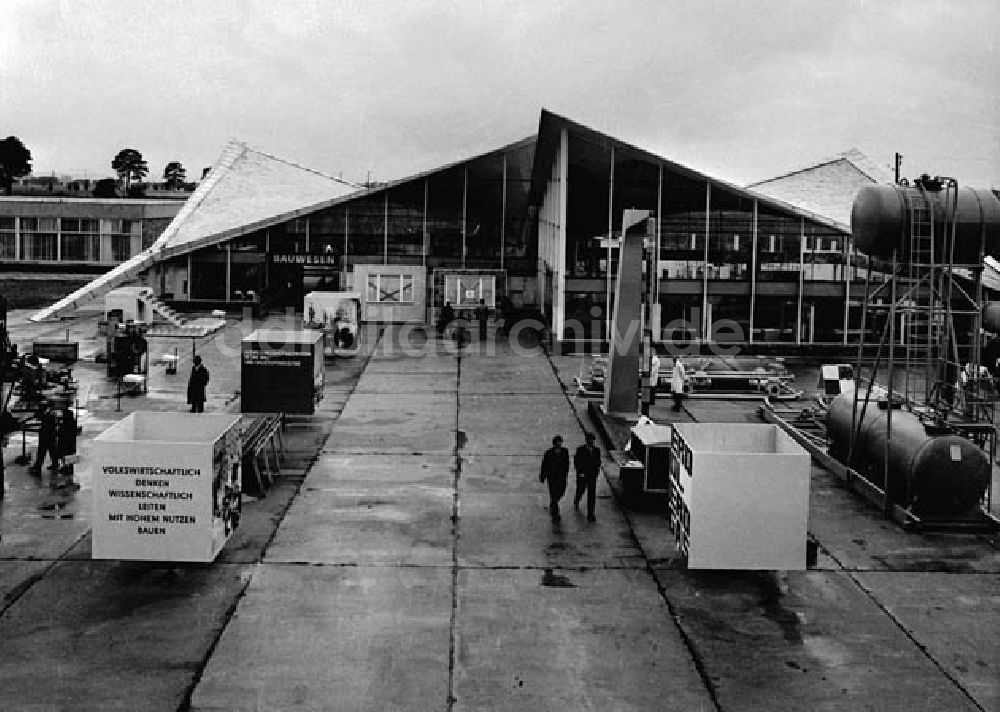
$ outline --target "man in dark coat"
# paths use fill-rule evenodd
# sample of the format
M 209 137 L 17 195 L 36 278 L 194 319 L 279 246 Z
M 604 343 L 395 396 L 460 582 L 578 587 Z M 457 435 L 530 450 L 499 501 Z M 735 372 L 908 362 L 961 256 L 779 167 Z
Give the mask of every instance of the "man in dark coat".
M 490 310 L 485 304 L 484 300 L 480 298 L 479 303 L 475 310 L 475 316 L 478 322 L 478 326 L 479 338 L 481 341 L 487 339 L 487 330 Z
M 61 411 L 58 424 L 56 438 L 56 450 L 60 463 L 57 474 L 53 476 L 52 487 L 63 485 L 68 486 L 73 484 L 74 468 L 72 457 L 77 451 L 77 421 L 72 408 L 67 405 Z
M 191 406 L 191 413 L 200 413 L 204 412 L 204 405 L 206 398 L 206 387 L 209 381 L 209 373 L 206 367 L 202 363 L 201 357 L 196 355 L 193 360 L 193 365 L 187 388 L 187 401 Z
M 36 460 L 31 469 L 32 474 L 40 474 L 46 455 L 50 457 L 51 464 L 49 469 L 54 471 L 58 469 L 57 436 L 57 421 L 55 413 L 47 401 L 43 401 L 40 406 L 39 417 L 40 421 L 37 456 Z
M 440 309 L 437 325 L 437 333 L 443 336 L 448 326 L 455 318 L 455 313 L 449 301 Z
M 585 444 L 577 448 L 574 457 L 574 466 L 576 473 L 576 487 L 574 499 L 574 507 L 578 507 L 585 492 L 587 497 L 587 521 L 596 521 L 595 510 L 596 484 L 601 465 L 601 451 L 595 444 L 596 436 L 588 431 L 585 435 Z
M 561 436 L 557 435 L 552 440 L 553 446 L 545 452 L 542 460 L 540 476 L 540 482 L 548 483 L 550 498 L 549 510 L 554 522 L 558 522 L 560 518 L 559 508 L 558 504 L 566 489 L 569 466 L 569 452 L 562 446 L 563 440 Z

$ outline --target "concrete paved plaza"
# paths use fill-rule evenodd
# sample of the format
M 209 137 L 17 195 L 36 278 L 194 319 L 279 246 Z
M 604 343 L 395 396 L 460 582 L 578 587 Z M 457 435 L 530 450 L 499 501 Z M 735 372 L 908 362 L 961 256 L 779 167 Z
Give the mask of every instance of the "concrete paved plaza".
M 264 499 L 245 502 L 243 524 L 214 564 L 176 567 L 89 559 L 88 485 L 57 511 L 38 509 L 51 500 L 11 465 L 0 517 L 0 709 L 7 710 L 972 710 L 1000 710 L 1000 548 L 984 538 L 906 534 L 814 467 L 809 531 L 821 547 L 816 567 L 782 576 L 747 572 L 685 571 L 662 513 L 624 511 L 612 495 L 617 473 L 609 460 L 599 485 L 596 523 L 572 508 L 572 480 L 558 525 L 547 517 L 547 491 L 538 481 L 539 457 L 557 432 L 575 449 L 588 426 L 585 402 L 569 390 L 581 359 L 493 341 L 475 342 L 462 354 L 440 341 L 400 342 L 397 327 L 371 328 L 365 354 L 328 364 L 329 384 L 318 414 L 291 419 L 287 432 L 289 454 L 282 480 Z M 209 410 L 238 409 L 238 354 L 229 346 L 248 325 L 233 321 L 222 334 L 197 346 L 212 372 Z M 182 408 L 184 364 L 178 378 L 155 372 L 148 396 L 128 402 L 127 408 Z M 754 419 L 749 404 L 691 402 L 689 412 L 701 421 Z M 121 414 L 99 393 L 90 401 L 89 438 Z M 174 344 L 159 339 L 153 350 L 171 350 Z

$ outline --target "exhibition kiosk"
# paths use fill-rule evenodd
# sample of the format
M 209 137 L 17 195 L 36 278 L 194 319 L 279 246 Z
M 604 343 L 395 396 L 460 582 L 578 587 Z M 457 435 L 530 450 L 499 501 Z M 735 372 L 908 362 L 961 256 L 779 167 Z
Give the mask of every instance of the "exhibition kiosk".
M 711 569 L 801 570 L 806 568 L 807 523 L 809 499 L 810 455 L 777 425 L 720 423 L 674 423 L 671 448 L 670 477 L 670 524 L 681 551 L 687 555 L 688 569 Z
M 106 293 L 104 315 L 105 320 L 113 318 L 122 323 L 148 321 L 147 306 L 144 297 L 149 290 L 145 287 L 133 287 L 119 287 Z
M 245 413 L 282 413 L 313 414 L 316 404 L 322 397 L 325 380 L 325 368 L 323 350 L 324 333 L 318 330 L 258 329 L 243 340 L 241 366 L 241 410 Z
M 360 333 L 359 326 L 361 307 L 361 294 L 356 292 L 340 292 L 315 291 L 305 294 L 303 308 L 304 327 L 311 329 L 321 329 L 326 336 L 324 349 L 325 355 L 338 356 L 351 356 L 357 354 L 360 348 Z
M 669 455 L 673 433 L 672 426 L 655 423 L 646 416 L 640 416 L 639 421 L 631 429 L 628 442 L 618 458 L 620 482 L 624 500 L 633 505 L 641 503 L 644 495 L 651 495 L 650 502 L 661 501 L 668 492 L 669 482 Z
M 107 429 L 93 441 L 94 521 L 92 532 L 92 558 L 188 562 L 212 562 L 239 523 L 241 507 L 240 472 L 241 443 L 239 415 L 165 412 L 134 412 Z

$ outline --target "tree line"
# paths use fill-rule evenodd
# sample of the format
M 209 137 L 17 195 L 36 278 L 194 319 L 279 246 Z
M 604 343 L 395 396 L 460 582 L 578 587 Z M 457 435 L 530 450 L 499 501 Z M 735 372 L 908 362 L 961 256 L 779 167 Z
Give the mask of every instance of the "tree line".
M 120 185 L 127 197 L 141 197 L 144 193 L 141 183 L 148 173 L 148 164 L 139 151 L 133 148 L 124 148 L 118 152 L 111 162 L 111 167 L 118 176 L 117 180 L 109 178 L 96 181 L 93 191 L 94 197 L 116 197 Z M 30 175 L 32 156 L 30 151 L 17 136 L 9 136 L 0 141 L 0 186 L 8 196 L 12 194 L 14 179 Z M 179 161 L 169 161 L 163 169 L 163 179 L 165 187 L 170 190 L 181 190 L 187 188 L 186 177 L 186 170 Z

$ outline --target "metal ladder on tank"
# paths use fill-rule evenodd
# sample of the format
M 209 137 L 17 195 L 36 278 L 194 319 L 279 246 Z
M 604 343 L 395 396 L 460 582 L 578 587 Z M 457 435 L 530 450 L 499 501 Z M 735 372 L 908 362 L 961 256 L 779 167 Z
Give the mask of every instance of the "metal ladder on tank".
M 935 253 L 936 241 L 933 208 L 921 189 L 920 198 L 909 201 L 909 251 L 906 269 L 906 281 L 903 313 L 907 322 L 903 331 L 904 361 L 903 396 L 907 404 L 930 404 L 937 376 L 937 358 L 940 353 L 941 331 L 939 297 L 935 292 L 939 279 L 939 264 Z

